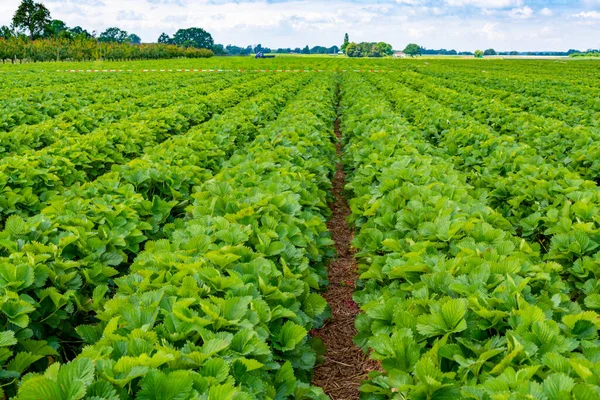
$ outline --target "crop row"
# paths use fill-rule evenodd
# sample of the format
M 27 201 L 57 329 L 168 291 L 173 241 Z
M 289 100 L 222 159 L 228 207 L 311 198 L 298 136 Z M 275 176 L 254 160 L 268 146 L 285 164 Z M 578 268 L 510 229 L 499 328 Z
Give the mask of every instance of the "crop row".
M 165 237 L 164 226 L 183 214 L 183 208 L 190 203 L 193 188 L 208 180 L 238 148 L 254 138 L 259 128 L 277 116 L 283 107 L 311 77 L 297 76 L 292 79 L 269 78 L 262 82 L 258 80 L 249 84 L 248 91 L 257 92 L 267 81 L 277 81 L 273 88 L 247 100 L 183 135 L 154 146 L 141 158 L 122 166 L 90 183 L 75 186 L 61 195 L 54 197 L 40 214 L 24 219 L 17 216 L 9 217 L 0 236 L 0 260 L 2 299 L 0 310 L 0 325 L 15 338 L 10 344 L 10 351 L 17 354 L 4 365 L 7 376 L 16 379 L 27 371 L 43 368 L 49 361 L 43 351 L 68 360 L 79 347 L 75 326 L 90 321 L 90 311 L 103 304 L 103 298 L 114 292 L 114 280 L 124 272 L 147 241 Z M 26 361 L 15 366 L 14 360 L 20 357 Z M 44 349 L 36 353 L 36 347 L 27 347 L 29 343 Z
M 513 231 L 539 247 L 546 260 L 558 262 L 563 265 L 566 282 L 572 286 L 570 295 L 588 309 L 599 309 L 600 305 L 593 299 L 600 299 L 596 282 L 600 275 L 598 244 L 600 240 L 600 226 L 596 215 L 600 210 L 600 188 L 592 181 L 587 181 L 564 167 L 547 161 L 536 153 L 535 149 L 517 141 L 510 135 L 498 135 L 486 126 L 401 86 L 385 92 L 403 116 L 415 126 L 424 131 L 429 141 L 452 157 L 455 167 L 468 174 L 468 181 L 481 191 L 481 196 L 486 196 L 488 204 L 503 215 L 510 223 Z M 434 122 L 434 116 L 448 125 L 442 128 Z M 385 87 L 389 82 L 379 81 L 379 88 Z
M 447 74 L 440 77 L 434 75 L 424 74 L 427 80 L 458 91 L 465 91 L 474 95 L 495 101 L 500 101 L 505 105 L 519 111 L 525 111 L 539 116 L 552 118 L 560 120 L 571 126 L 581 125 L 598 127 L 600 123 L 600 110 L 595 111 L 590 107 L 583 108 L 575 105 L 567 105 L 561 97 L 564 96 L 564 89 L 560 92 L 562 96 L 558 95 L 556 99 L 548 99 L 538 95 L 530 95 L 526 93 L 527 86 L 536 86 L 521 80 L 519 87 L 524 94 L 516 93 L 499 84 L 490 84 L 483 80 L 464 76 L 459 78 L 459 74 Z M 578 98 L 593 100 L 593 94 L 589 93 Z
M 81 184 L 94 179 L 110 171 L 113 166 L 121 165 L 143 154 L 145 150 L 172 137 L 175 141 L 177 136 L 185 133 L 191 128 L 200 124 L 251 95 L 259 92 L 264 84 L 275 81 L 272 77 L 253 80 L 245 80 L 230 88 L 203 96 L 203 90 L 197 95 L 189 95 L 187 102 L 160 109 L 150 109 L 130 117 L 101 127 L 86 135 L 69 135 L 39 150 L 26 151 L 0 160 L 0 189 L 3 196 L 0 199 L 0 217 L 5 218 L 10 214 L 29 215 L 40 211 L 58 194 L 76 184 Z
M 358 230 L 355 240 L 361 280 L 355 298 L 364 312 L 358 317 L 356 342 L 380 362 L 383 372 L 373 372 L 361 389 L 365 399 L 443 399 L 448 398 L 487 399 L 578 399 L 597 398 L 600 389 L 598 341 L 599 315 L 591 311 L 584 311 L 578 303 L 571 300 L 571 287 L 561 278 L 562 266 L 553 262 L 544 262 L 536 248 L 514 234 L 512 224 L 489 205 L 484 192 L 469 183 L 469 174 L 456 169 L 448 149 L 432 144 L 428 136 L 431 132 L 410 124 L 397 113 L 384 95 L 391 86 L 388 81 L 382 93 L 360 77 L 348 75 L 342 79 L 342 130 L 347 136 L 344 152 L 350 179 L 347 188 L 354 197 L 351 201 L 352 219 Z
M 321 324 L 328 312 L 324 299 L 315 293 L 325 282 L 325 263 L 332 255 L 331 240 L 325 226 L 330 185 L 328 178 L 333 174 L 335 153 L 331 129 L 335 113 L 335 81 L 331 75 L 317 78 L 297 95 L 276 120 L 259 130 L 247 146 L 240 145 L 235 153 L 212 178 L 199 185 L 185 217 L 165 226 L 165 239 L 147 243 L 144 251 L 138 255 L 125 275 L 115 280 L 115 288 L 108 301 L 101 300 L 102 293 L 91 298 L 98 321 L 76 328 L 86 345 L 74 361 L 61 366 L 56 362 L 42 375 L 27 375 L 20 386 L 18 399 L 46 398 L 53 399 L 72 392 L 106 399 L 149 398 L 206 399 L 326 399 L 321 391 L 307 384 L 317 354 L 307 336 L 308 329 Z M 94 294 L 106 292 L 107 287 L 99 285 Z
M 600 132 L 599 128 L 580 126 L 572 127 L 560 120 L 538 116 L 509 107 L 496 100 L 481 96 L 477 96 L 444 88 L 413 73 L 409 77 L 404 74 L 399 74 L 400 81 L 416 88 L 427 96 L 447 105 L 453 109 L 467 114 L 481 122 L 489 125 L 499 134 L 507 133 L 513 135 L 520 141 L 536 149 L 541 156 L 557 164 L 563 164 L 587 179 L 600 179 L 600 145 Z
M 552 99 L 571 105 L 578 105 L 587 109 L 600 110 L 600 104 L 597 99 L 600 94 L 600 88 L 596 83 L 597 79 L 594 61 L 588 64 L 578 62 L 552 66 L 545 62 L 524 64 L 518 61 L 514 62 L 493 62 L 467 64 L 463 63 L 431 63 L 425 68 L 410 68 L 431 75 L 443 76 L 457 74 L 467 81 L 476 80 L 483 86 L 495 87 L 498 85 L 509 88 L 511 92 L 527 94 L 542 99 Z
M 0 132 L 0 155 L 9 155 L 20 154 L 28 150 L 36 150 L 52 144 L 60 140 L 92 132 L 94 130 L 128 117 L 138 121 L 142 119 L 145 111 L 170 106 L 191 98 L 227 88 L 245 79 L 239 76 L 232 75 L 226 78 L 218 79 L 192 79 L 182 81 L 180 85 L 171 81 L 166 81 L 162 84 L 155 84 L 140 88 L 126 90 L 122 93 L 111 92 L 105 96 L 98 92 L 99 102 L 78 108 L 73 108 L 41 122 L 32 124 L 23 123 L 8 131 Z M 5 111 L 4 115 L 10 115 L 14 110 L 9 107 Z M 163 93 L 172 89 L 173 93 L 168 97 Z M 141 82 L 153 81 L 149 79 Z
M 133 98 L 159 91 L 163 91 L 170 87 L 173 88 L 174 82 L 165 81 L 161 82 L 154 82 L 149 79 L 135 79 L 132 83 L 132 78 L 124 79 L 124 77 L 111 75 L 103 79 L 99 77 L 80 79 L 68 83 L 49 79 L 39 81 L 39 87 L 19 87 L 11 86 L 5 90 L 5 96 L 0 103 L 1 114 L 0 131 L 9 131 L 24 124 L 29 125 L 36 124 L 55 117 L 65 112 L 71 112 L 95 104 L 108 104 L 126 98 Z M 19 76 L 18 84 L 23 86 L 23 81 L 27 81 L 27 77 Z

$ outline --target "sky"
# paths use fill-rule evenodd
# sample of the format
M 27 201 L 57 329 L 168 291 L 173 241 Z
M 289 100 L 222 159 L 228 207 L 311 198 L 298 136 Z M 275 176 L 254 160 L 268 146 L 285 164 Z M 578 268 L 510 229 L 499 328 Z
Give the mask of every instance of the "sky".
M 212 33 L 215 43 L 232 44 L 243 46 L 260 44 L 273 48 L 280 47 L 329 46 L 342 44 L 344 32 L 349 32 L 351 41 L 384 41 L 392 44 L 395 49 L 402 49 L 409 43 L 416 43 L 427 48 L 443 48 L 464 51 L 493 48 L 499 51 L 539 51 L 600 48 L 600 0 L 333 0 L 325 1 L 303 0 L 40 0 L 50 9 L 53 18 L 62 20 L 69 26 L 79 25 L 88 30 L 100 32 L 113 25 L 138 35 L 146 42 L 154 42 L 162 32 L 172 35 L 178 28 L 201 27 Z M 0 0 L 0 25 L 7 25 L 21 0 Z

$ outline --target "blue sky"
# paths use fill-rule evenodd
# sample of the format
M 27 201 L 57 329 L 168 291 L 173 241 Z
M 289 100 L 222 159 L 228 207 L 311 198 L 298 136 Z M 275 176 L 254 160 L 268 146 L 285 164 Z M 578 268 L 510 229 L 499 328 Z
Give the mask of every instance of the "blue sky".
M 306 0 L 42 0 L 51 11 L 54 18 L 62 19 L 70 26 L 80 25 L 90 30 L 101 31 L 111 26 L 116 26 L 141 36 L 144 41 L 155 41 L 161 32 L 174 33 L 178 28 L 197 26 L 207 29 L 218 43 L 244 45 L 261 43 L 265 46 L 278 47 L 296 47 L 340 44 L 344 33 L 349 32 L 351 41 L 387 41 L 399 50 L 411 41 L 429 48 L 454 48 L 458 50 L 470 50 L 493 47 L 498 50 L 557 50 L 600 48 L 600 0 L 339 0 L 320 1 Z M 20 0 L 0 0 L 0 25 L 9 24 L 10 19 Z

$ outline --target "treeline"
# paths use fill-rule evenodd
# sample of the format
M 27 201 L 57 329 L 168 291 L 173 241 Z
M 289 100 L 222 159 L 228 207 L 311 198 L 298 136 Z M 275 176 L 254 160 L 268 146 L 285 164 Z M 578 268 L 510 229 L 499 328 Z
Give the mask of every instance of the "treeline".
M 110 27 L 96 37 L 96 32 L 91 33 L 79 26 L 72 28 L 67 26 L 63 21 L 52 19 L 50 11 L 41 3 L 36 3 L 32 0 L 22 0 L 12 19 L 12 26 L 0 26 L 0 58 L 4 64 L 8 60 L 14 62 L 34 61 L 32 62 L 72 60 L 76 61 L 101 60 L 140 60 L 170 58 L 206 58 L 214 55 L 211 49 L 214 44 L 212 37 L 209 33 L 200 28 L 179 29 L 172 39 L 164 34 L 165 39 L 162 43 L 142 44 L 139 36 L 116 27 Z
M 387 43 L 383 42 L 374 43 L 368 42 L 364 42 L 358 43 L 350 42 L 345 48 L 345 54 L 349 57 L 382 57 L 389 56 L 393 54 L 393 49 L 391 45 Z
M 130 43 L 106 42 L 101 42 L 93 38 L 80 37 L 72 40 L 60 38 L 31 40 L 23 35 L 6 39 L 0 38 L 0 57 L 3 63 L 10 62 L 21 62 L 30 61 L 35 62 L 72 60 L 77 61 L 104 60 L 141 60 L 179 58 L 206 58 L 211 57 L 215 54 L 210 50 L 166 44 L 144 44 L 134 45 Z
M 242 47 L 229 44 L 230 45 L 225 46 L 221 44 L 215 44 L 212 48 L 213 52 L 217 55 L 244 56 L 258 53 L 269 54 L 267 53 L 286 54 L 337 54 L 341 49 L 337 46 L 326 47 L 322 46 L 315 46 L 311 48 L 308 45 L 303 48 L 298 47 L 294 48 L 279 48 L 275 49 L 268 47 L 264 47 L 260 44 L 253 46 Z
M 569 56 L 572 57 L 600 57 L 600 49 L 597 50 L 593 49 L 589 49 L 585 52 L 575 52 L 570 54 Z
M 393 55 L 393 49 L 390 44 L 383 42 L 373 43 L 375 42 L 362 42 L 360 43 L 350 42 L 348 32 L 344 36 L 344 40 L 341 49 L 348 57 L 383 57 Z
M 501 51 L 497 52 L 493 49 L 485 50 L 484 55 L 489 55 L 512 56 L 569 56 L 576 53 L 579 53 L 579 50 L 571 49 L 566 52 L 554 51 L 531 51 L 527 52 L 511 51 Z
M 425 55 L 467 55 L 471 56 L 475 53 L 469 51 L 465 51 L 457 52 L 459 51 L 453 49 L 449 50 L 445 49 L 427 49 L 423 47 L 420 48 L 420 53 L 418 54 Z
M 478 50 L 478 52 L 473 52 L 465 51 L 459 52 L 453 49 L 452 50 L 442 49 L 428 49 L 424 47 L 418 46 L 418 51 L 414 48 L 409 52 L 409 46 L 417 46 L 415 45 L 410 45 L 403 51 L 410 55 L 454 55 L 497 56 L 495 55 L 502 56 L 576 56 L 576 54 L 586 54 L 579 51 L 580 50 L 571 49 L 566 52 L 554 51 L 531 51 L 527 52 L 513 51 L 496 51 L 495 49 L 491 48 L 484 50 Z M 588 53 L 595 51 L 593 50 L 588 50 Z M 481 51 L 481 54 L 477 53 Z

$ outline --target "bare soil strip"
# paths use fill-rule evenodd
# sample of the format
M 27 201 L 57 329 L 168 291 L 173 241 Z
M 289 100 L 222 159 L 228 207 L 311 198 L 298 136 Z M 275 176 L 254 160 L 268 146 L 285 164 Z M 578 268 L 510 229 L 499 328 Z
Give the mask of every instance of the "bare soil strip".
M 324 363 L 316 367 L 313 379 L 313 384 L 322 387 L 325 392 L 333 400 L 352 400 L 359 399 L 359 386 L 361 381 L 367 378 L 367 374 L 377 367 L 375 362 L 368 359 L 361 349 L 354 345 L 353 338 L 356 333 L 354 322 L 359 310 L 352 297 L 357 277 L 357 266 L 351 244 L 353 233 L 346 220 L 351 211 L 343 194 L 345 176 L 341 163 L 338 163 L 336 172 L 333 182 L 333 193 L 336 201 L 330 205 L 333 215 L 326 226 L 332 234 L 337 252 L 337 258 L 331 262 L 328 272 L 330 285 L 324 295 L 332 310 L 332 317 L 321 329 L 311 332 L 313 336 L 320 337 L 324 342 L 327 349 Z M 335 121 L 335 133 L 340 139 L 339 121 Z M 338 157 L 341 153 L 341 144 L 337 143 Z

